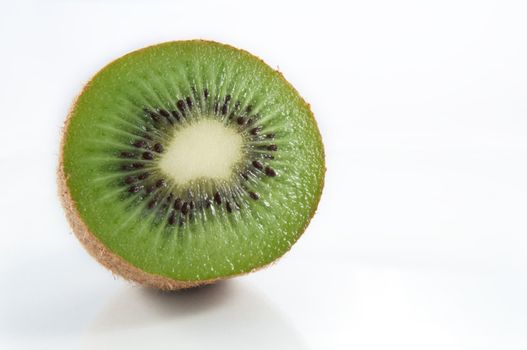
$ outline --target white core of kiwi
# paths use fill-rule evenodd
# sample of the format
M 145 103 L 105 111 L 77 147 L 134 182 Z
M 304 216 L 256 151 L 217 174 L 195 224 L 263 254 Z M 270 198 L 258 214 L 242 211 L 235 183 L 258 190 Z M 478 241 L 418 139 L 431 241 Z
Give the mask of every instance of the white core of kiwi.
M 242 158 L 243 138 L 239 132 L 217 120 L 207 119 L 202 119 L 181 129 L 175 130 L 173 136 L 159 162 L 160 169 L 166 176 L 171 178 L 177 185 L 183 185 L 191 181 L 199 179 L 228 180 L 232 175 L 232 169 Z

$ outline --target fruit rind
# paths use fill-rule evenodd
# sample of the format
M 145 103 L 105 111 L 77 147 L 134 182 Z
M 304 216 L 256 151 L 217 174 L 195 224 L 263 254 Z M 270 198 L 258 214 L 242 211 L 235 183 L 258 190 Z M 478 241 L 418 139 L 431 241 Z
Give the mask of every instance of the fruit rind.
M 206 280 L 177 280 L 167 277 L 143 271 L 110 250 L 92 233 L 82 219 L 68 186 L 68 178 L 64 168 L 64 150 L 70 121 L 78 100 L 90 83 L 88 82 L 74 102 L 69 112 L 62 131 L 62 137 L 58 170 L 58 183 L 59 195 L 69 223 L 75 235 L 87 251 L 102 265 L 114 273 L 130 281 L 149 287 L 165 290 L 175 290 L 211 284 L 217 281 L 246 274 L 264 268 L 277 261 L 280 257 L 269 264 L 258 267 L 250 271 Z M 316 200 L 313 204 L 313 208 L 308 220 L 294 242 L 292 242 L 290 247 L 300 238 L 316 212 L 324 186 L 325 164 L 322 164 L 322 172 Z M 301 97 L 312 119 L 313 124 L 318 128 L 309 104 Z M 284 77 L 282 73 L 277 71 L 280 78 L 294 90 L 295 90 Z M 323 162 L 325 158 L 322 139 L 319 140 Z M 230 47 L 231 46 L 203 40 L 192 40 L 190 41 L 207 42 Z M 119 59 L 116 59 L 100 70 L 105 69 Z M 133 52 L 144 50 L 149 48 L 147 47 Z M 240 51 L 244 51 L 237 48 L 233 48 Z M 97 76 L 97 72 L 92 78 Z

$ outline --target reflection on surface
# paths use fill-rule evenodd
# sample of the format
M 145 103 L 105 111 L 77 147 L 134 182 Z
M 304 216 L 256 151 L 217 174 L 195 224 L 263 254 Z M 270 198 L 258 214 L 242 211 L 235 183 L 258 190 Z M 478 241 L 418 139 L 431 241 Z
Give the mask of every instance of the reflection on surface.
M 164 293 L 141 288 L 124 288 L 107 304 L 89 327 L 82 340 L 83 349 L 145 349 L 149 348 L 162 349 L 172 349 L 186 347 L 197 349 L 305 349 L 304 345 L 295 330 L 283 317 L 278 309 L 271 304 L 259 293 L 239 281 L 227 281 L 216 285 L 174 293 Z

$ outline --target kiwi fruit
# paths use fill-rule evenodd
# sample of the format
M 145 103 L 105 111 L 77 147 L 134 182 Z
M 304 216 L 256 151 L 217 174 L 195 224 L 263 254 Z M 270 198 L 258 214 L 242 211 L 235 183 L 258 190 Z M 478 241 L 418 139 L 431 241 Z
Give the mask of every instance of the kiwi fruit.
M 163 43 L 134 51 L 112 62 L 97 73 L 87 84 L 72 106 L 63 130 L 58 175 L 60 197 L 73 231 L 90 254 L 111 271 L 129 280 L 148 286 L 169 290 L 198 286 L 253 271 L 269 264 L 287 252 L 304 231 L 315 212 L 322 192 L 325 172 L 324 150 L 319 131 L 309 106 L 281 74 L 248 52 L 215 42 L 191 40 Z

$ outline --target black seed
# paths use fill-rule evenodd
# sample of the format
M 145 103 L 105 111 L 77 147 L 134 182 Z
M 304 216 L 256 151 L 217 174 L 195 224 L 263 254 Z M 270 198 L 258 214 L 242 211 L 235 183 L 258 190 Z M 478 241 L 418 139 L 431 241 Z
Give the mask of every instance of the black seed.
M 136 185 L 131 186 L 128 190 L 128 192 L 132 193 L 136 193 L 140 191 L 141 187 L 142 186 Z
M 143 180 L 149 177 L 150 175 L 150 173 L 146 172 L 143 173 L 138 176 L 138 177 L 139 180 Z
M 121 152 L 120 155 L 120 157 L 125 158 L 135 158 L 135 153 L 129 152 Z
M 215 114 L 218 114 L 219 108 L 219 104 L 220 103 L 216 102 L 214 104 L 214 110 Z
M 137 180 L 132 176 L 127 176 L 124 181 L 127 184 L 131 184 L 135 182 Z
M 144 164 L 142 163 L 134 163 L 132 164 L 133 168 L 138 169 L 145 167 L 144 166 Z
M 145 148 L 147 145 L 146 141 L 142 140 L 138 140 L 134 142 L 133 145 L 138 148 Z
M 238 110 L 241 104 L 240 101 L 237 101 L 235 104 L 235 109 Z
M 229 213 L 232 213 L 232 207 L 230 203 L 230 202 L 227 201 L 226 204 L 226 208 Z
M 219 192 L 216 192 L 214 195 L 214 199 L 217 204 L 221 204 L 222 200 Z
M 245 122 L 245 118 L 241 117 L 239 117 L 237 118 L 237 122 L 239 125 L 243 125 Z
M 227 114 L 228 108 L 227 104 L 224 104 L 221 109 L 221 113 L 224 115 L 226 115 Z
M 206 208 L 210 208 L 212 204 L 212 201 L 211 200 L 207 198 L 206 200 L 205 198 L 205 206 Z
M 264 169 L 263 168 L 262 162 L 261 164 L 259 161 L 255 160 L 253 160 L 252 165 L 256 168 L 260 170 Z
M 186 101 L 187 105 L 189 108 L 190 110 L 192 107 L 192 101 L 191 97 L 186 97 Z
M 148 209 L 150 209 L 154 208 L 157 204 L 157 200 L 155 199 L 154 199 L 150 201 L 149 202 L 147 206 L 148 206 Z
M 244 173 L 241 174 L 242 177 L 246 180 L 248 180 L 249 179 L 248 174 L 244 172 Z
M 174 225 L 176 222 L 176 213 L 174 212 L 173 211 L 168 220 L 168 222 L 170 225 Z
M 149 116 L 156 122 L 160 122 L 161 120 L 161 119 L 155 112 L 149 111 L 148 112 Z
M 158 153 L 162 153 L 164 149 L 162 145 L 163 144 L 157 143 L 154 146 L 154 150 Z
M 267 150 L 272 151 L 277 151 L 278 149 L 277 145 L 273 145 L 275 144 L 267 146 Z
M 171 112 L 172 116 L 178 121 L 180 121 L 180 117 L 178 113 L 176 113 L 178 112 L 174 110 L 172 111 Z
M 271 168 L 270 167 L 266 167 L 265 170 L 265 174 L 268 176 L 273 177 L 277 175 L 275 171 Z
M 209 93 L 208 89 L 204 89 L 204 97 L 207 98 L 208 98 L 209 94 Z
M 259 199 L 259 195 L 256 193 L 252 191 L 249 191 L 248 193 L 251 198 L 255 200 Z
M 179 198 L 177 198 L 174 203 L 174 209 L 179 210 L 181 209 L 182 205 L 182 200 Z
M 159 179 L 156 183 L 156 187 L 158 188 L 166 186 L 166 183 L 164 179 Z
M 144 152 L 142 155 L 143 159 L 148 160 L 152 160 L 154 157 L 152 153 L 150 152 Z
M 270 133 L 266 135 L 266 138 L 268 139 L 272 139 L 276 136 L 275 135 L 274 133 Z
M 174 123 L 173 121 L 170 117 L 170 112 L 164 109 L 160 109 L 159 112 L 169 123 L 173 125 Z
M 226 94 L 225 100 L 225 104 L 226 104 L 231 100 L 232 96 L 228 94 L 227 96 Z
M 171 202 L 174 196 L 173 193 L 170 193 L 167 198 L 167 202 Z
M 253 107 L 250 105 L 249 104 L 246 108 L 246 112 L 249 113 L 251 112 Z
M 260 132 L 262 128 L 260 127 L 254 127 L 256 128 L 252 128 L 250 131 L 250 132 L 252 135 L 256 135 Z
M 185 102 L 182 100 L 178 100 L 176 104 L 177 107 L 183 114 L 185 110 Z
M 189 204 L 191 210 L 194 210 L 195 209 L 195 205 L 194 201 L 190 201 Z
M 181 211 L 184 216 L 185 215 L 188 213 L 189 209 L 189 203 L 186 202 L 182 204 Z

